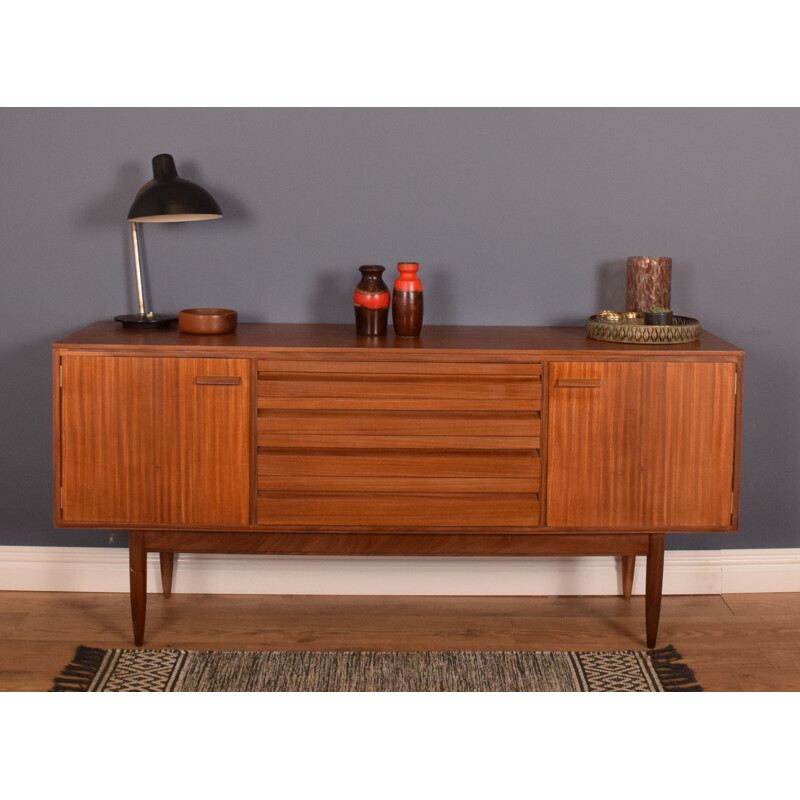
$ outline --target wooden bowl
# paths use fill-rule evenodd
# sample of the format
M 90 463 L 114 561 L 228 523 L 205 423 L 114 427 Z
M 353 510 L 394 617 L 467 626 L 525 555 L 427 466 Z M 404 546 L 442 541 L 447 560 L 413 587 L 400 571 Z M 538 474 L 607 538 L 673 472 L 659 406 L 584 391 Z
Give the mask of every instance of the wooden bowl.
M 235 331 L 237 324 L 237 314 L 236 310 L 217 308 L 195 308 L 180 311 L 178 320 L 179 330 L 184 333 L 195 334 L 227 334 Z

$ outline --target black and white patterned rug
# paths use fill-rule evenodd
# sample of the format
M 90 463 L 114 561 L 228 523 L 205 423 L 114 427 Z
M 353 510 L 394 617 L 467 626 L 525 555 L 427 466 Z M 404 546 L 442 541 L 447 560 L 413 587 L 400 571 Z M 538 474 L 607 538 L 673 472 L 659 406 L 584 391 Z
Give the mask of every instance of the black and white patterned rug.
M 404 652 L 359 651 L 206 651 L 119 649 L 104 650 L 79 646 L 72 662 L 56 680 L 52 691 L 127 692 L 639 692 L 702 691 L 692 671 L 673 647 L 647 651 L 581 652 L 472 651 Z

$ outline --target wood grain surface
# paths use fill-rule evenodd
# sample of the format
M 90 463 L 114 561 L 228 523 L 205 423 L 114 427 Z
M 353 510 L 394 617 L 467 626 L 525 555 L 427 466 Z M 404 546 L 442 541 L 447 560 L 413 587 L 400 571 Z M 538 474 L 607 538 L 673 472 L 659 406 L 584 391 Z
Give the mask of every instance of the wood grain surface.
M 290 595 L 174 595 L 169 600 L 156 594 L 149 596 L 148 647 L 231 650 L 583 650 L 644 649 L 644 598 L 635 595 L 629 602 L 619 597 L 429 597 Z M 800 692 L 800 593 L 685 596 L 664 596 L 662 605 L 661 638 L 679 649 L 706 692 Z M 72 658 L 77 644 L 108 648 L 130 648 L 130 607 L 127 593 L 92 594 L 0 591 L 0 692 L 44 692 Z
M 548 446 L 548 499 L 547 524 L 552 527 L 582 526 L 609 529 L 673 530 L 678 528 L 723 529 L 732 527 L 735 450 L 736 365 L 732 363 L 680 363 L 670 362 L 566 362 L 551 365 Z
M 58 521 L 118 527 L 133 523 L 160 524 L 246 524 L 249 520 L 250 428 L 250 365 L 247 359 L 76 356 L 67 354 L 61 358 L 62 380 L 60 404 L 60 478 L 63 489 L 63 510 L 56 509 Z M 194 383 L 197 376 L 236 377 L 237 385 Z
M 181 333 L 175 328 L 144 331 L 124 328 L 112 321 L 100 321 L 62 339 L 57 345 L 74 349 L 152 347 L 167 351 L 176 350 L 200 354 L 211 349 L 218 351 L 228 349 L 257 351 L 266 348 L 285 351 L 286 360 L 297 360 L 297 350 L 329 352 L 340 358 L 344 349 L 349 360 L 404 360 L 410 352 L 423 360 L 431 353 L 439 362 L 445 354 L 448 361 L 474 361 L 476 355 L 489 354 L 493 363 L 498 362 L 498 352 L 514 352 L 506 360 L 517 361 L 520 354 L 546 351 L 555 356 L 603 354 L 612 357 L 642 354 L 642 346 L 611 343 L 588 339 L 582 327 L 534 326 L 458 326 L 424 325 L 419 339 L 406 339 L 391 335 L 384 337 L 358 337 L 354 325 L 258 323 L 239 323 L 235 333 L 219 336 L 196 336 Z M 711 354 L 734 355 L 741 352 L 736 346 L 704 331 L 698 341 L 677 345 L 651 345 L 646 348 L 648 353 L 680 357 Z M 279 354 L 272 352 L 269 359 L 274 360 Z

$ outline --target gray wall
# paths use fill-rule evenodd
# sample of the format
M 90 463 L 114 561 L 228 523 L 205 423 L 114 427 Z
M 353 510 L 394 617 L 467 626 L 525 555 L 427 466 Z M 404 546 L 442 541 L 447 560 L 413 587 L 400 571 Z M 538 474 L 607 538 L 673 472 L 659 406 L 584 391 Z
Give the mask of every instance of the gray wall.
M 143 226 L 143 248 L 156 312 L 211 305 L 237 308 L 243 321 L 349 322 L 358 265 L 383 263 L 390 273 L 399 259 L 419 260 L 426 293 L 426 322 L 444 324 L 580 325 L 599 308 L 624 306 L 624 262 L 628 255 L 665 255 L 673 257 L 673 308 L 700 319 L 705 328 L 746 349 L 741 527 L 739 535 L 676 535 L 667 540 L 673 549 L 800 547 L 796 403 L 800 360 L 794 328 L 800 285 L 798 230 L 800 179 L 800 110 L 742 109 L 5 109 L 0 109 L 0 203 L 2 431 L 0 545 L 100 545 L 110 541 L 108 532 L 56 531 L 51 522 L 51 342 L 91 322 L 135 310 L 127 210 L 138 188 L 150 177 L 150 157 L 163 151 L 174 154 L 181 175 L 205 185 L 222 205 L 226 218 L 211 223 Z

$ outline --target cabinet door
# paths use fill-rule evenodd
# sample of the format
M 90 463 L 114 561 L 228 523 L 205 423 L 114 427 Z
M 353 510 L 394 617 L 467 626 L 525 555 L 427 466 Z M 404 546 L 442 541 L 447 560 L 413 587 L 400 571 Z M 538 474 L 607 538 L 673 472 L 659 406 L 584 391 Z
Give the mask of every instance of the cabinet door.
M 62 358 L 61 439 L 62 522 L 108 525 L 206 525 L 247 524 L 249 520 L 249 416 L 249 363 L 247 359 L 120 357 L 67 355 Z
M 550 365 L 547 488 L 547 523 L 550 527 L 648 530 L 721 529 L 731 528 L 734 464 L 735 395 L 736 365 L 730 362 L 582 362 Z

